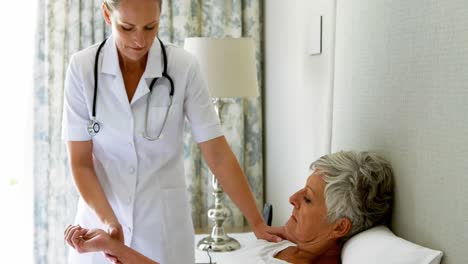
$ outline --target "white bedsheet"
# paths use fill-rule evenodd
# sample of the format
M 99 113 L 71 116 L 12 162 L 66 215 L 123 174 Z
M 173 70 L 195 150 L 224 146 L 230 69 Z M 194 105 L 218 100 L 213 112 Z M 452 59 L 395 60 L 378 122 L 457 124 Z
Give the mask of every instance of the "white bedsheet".
M 210 253 L 212 259 L 212 263 L 221 264 L 236 264 L 240 263 L 245 264 L 257 264 L 261 263 L 278 264 L 284 264 L 288 262 L 273 258 L 277 253 L 286 248 L 296 245 L 288 241 L 283 241 L 279 243 L 274 243 L 263 240 L 257 240 L 253 233 L 232 233 L 234 234 L 228 234 L 238 240 L 242 247 L 236 251 L 219 253 Z M 195 244 L 196 252 L 196 263 L 209 263 L 207 252 L 196 249 L 196 243 L 205 235 L 197 235 Z

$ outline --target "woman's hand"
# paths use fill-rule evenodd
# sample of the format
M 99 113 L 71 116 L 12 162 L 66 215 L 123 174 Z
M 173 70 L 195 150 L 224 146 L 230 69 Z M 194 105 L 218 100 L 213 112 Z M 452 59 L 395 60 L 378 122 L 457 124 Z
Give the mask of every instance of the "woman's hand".
M 79 226 L 73 226 L 69 225 L 65 231 L 65 239 L 70 246 L 74 248 L 77 252 L 81 253 L 96 252 L 104 252 L 106 256 L 112 263 L 121 264 L 117 257 L 113 255 L 116 251 L 118 247 L 121 242 L 113 239 L 110 234 L 100 229 L 86 229 Z
M 76 245 L 78 242 L 79 238 L 83 236 L 83 235 L 87 232 L 78 225 L 74 226 L 70 225 L 68 225 L 64 233 L 64 238 L 67 244 L 76 250 Z
M 66 242 L 78 252 L 81 253 L 93 252 L 104 251 L 109 251 L 114 242 L 108 233 L 100 229 L 86 229 L 79 226 L 75 226 L 69 225 L 65 231 L 65 238 Z
M 272 242 L 279 242 L 283 240 L 282 237 L 283 232 L 282 232 L 280 227 L 273 227 L 267 226 L 262 220 L 262 222 L 252 227 L 254 233 L 257 238 L 257 239 L 261 239 L 266 240 Z

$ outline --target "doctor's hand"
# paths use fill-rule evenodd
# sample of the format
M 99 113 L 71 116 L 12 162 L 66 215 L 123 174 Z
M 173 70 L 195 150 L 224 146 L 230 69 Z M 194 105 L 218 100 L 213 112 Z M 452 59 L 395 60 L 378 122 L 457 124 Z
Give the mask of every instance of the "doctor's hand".
M 113 223 L 104 224 L 106 225 L 106 232 L 114 239 L 123 243 L 124 243 L 124 238 L 123 229 L 121 224 L 117 222 L 113 222 Z
M 277 232 L 278 230 L 274 227 L 267 226 L 265 222 L 262 222 L 252 227 L 252 229 L 257 239 L 261 239 L 266 240 L 272 242 L 279 242 L 283 240 L 279 233 Z
M 123 244 L 124 242 L 124 238 L 123 229 L 121 224 L 117 222 L 113 222 L 109 223 L 106 223 L 106 230 L 110 237 L 115 240 L 118 241 Z M 119 263 L 118 259 L 114 256 L 106 252 L 105 251 L 105 255 L 107 259 L 113 263 Z
M 285 228 L 285 226 L 268 226 L 267 228 L 267 232 L 273 235 L 275 235 L 281 237 L 283 239 L 289 240 L 286 233 Z

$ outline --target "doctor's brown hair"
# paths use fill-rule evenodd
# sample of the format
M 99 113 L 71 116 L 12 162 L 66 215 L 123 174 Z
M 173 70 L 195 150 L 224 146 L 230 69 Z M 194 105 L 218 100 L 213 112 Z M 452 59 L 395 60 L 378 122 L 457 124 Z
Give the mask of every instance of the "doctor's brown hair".
M 104 4 L 106 5 L 109 10 L 109 11 L 113 12 L 116 8 L 117 9 L 121 1 L 122 0 L 103 0 Z M 161 12 L 162 5 L 162 1 L 164 0 L 154 0 L 160 3 L 159 4 L 160 12 Z

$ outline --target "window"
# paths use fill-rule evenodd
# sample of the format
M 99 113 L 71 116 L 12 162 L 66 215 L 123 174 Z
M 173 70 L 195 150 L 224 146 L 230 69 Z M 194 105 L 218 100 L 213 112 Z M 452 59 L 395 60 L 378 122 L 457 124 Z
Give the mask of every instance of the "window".
M 3 3 L 5 12 L 0 17 L 0 22 L 2 26 L 0 42 L 0 69 L 1 73 L 0 98 L 0 180 L 0 225 L 2 229 L 2 239 L 0 239 L 0 246 L 2 254 L 2 263 L 33 263 L 33 192 L 32 169 L 33 147 L 32 143 L 33 131 L 32 115 L 33 111 L 32 101 L 33 85 L 32 87 L 36 18 L 36 10 L 35 1 L 7 1 Z

